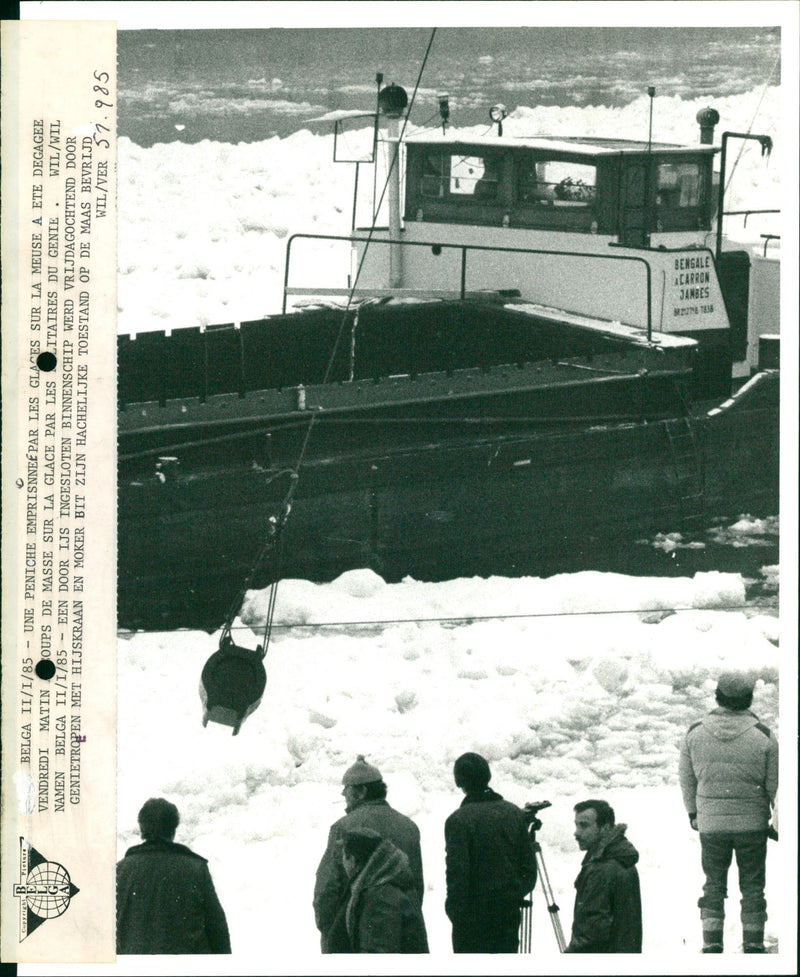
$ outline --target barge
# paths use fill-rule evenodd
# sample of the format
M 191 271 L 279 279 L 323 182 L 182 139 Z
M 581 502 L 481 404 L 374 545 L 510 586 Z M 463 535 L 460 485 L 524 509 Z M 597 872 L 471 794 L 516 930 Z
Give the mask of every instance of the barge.
M 779 458 L 778 259 L 732 245 L 722 233 L 726 147 L 734 138 L 759 140 L 766 151 L 770 138 L 729 132 L 714 146 L 715 111 L 701 112 L 698 144 L 680 146 L 615 138 L 464 136 L 450 130 L 443 110 L 442 132 L 405 135 L 405 93 L 392 84 L 381 89 L 374 114 L 332 113 L 335 158 L 348 125 L 367 132 L 367 153 L 356 161 L 352 233 L 338 237 L 298 234 L 288 241 L 282 314 L 250 321 L 119 337 L 119 443 L 118 620 L 127 628 L 220 627 L 243 580 L 260 588 L 284 576 L 326 581 L 349 569 L 369 566 L 388 579 L 555 572 L 569 552 L 590 538 L 614 545 L 640 536 L 701 526 L 707 513 L 777 512 Z M 355 222 L 367 170 L 383 152 L 388 183 L 385 203 L 376 178 L 368 227 Z M 303 280 L 309 270 L 344 269 L 339 282 Z

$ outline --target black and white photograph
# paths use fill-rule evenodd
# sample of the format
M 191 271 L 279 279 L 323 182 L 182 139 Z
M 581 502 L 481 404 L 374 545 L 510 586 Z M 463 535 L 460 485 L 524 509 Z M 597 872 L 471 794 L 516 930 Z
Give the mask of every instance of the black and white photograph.
M 117 578 L 117 849 L 116 966 L 107 972 L 171 972 L 181 954 L 205 954 L 202 973 L 368 973 L 352 954 L 404 954 L 402 973 L 705 973 L 705 954 L 736 958 L 728 973 L 791 973 L 796 954 L 796 475 L 797 124 L 787 113 L 787 88 L 796 89 L 794 4 L 202 4 L 178 26 L 178 4 L 95 4 L 117 23 L 117 516 L 115 564 L 86 570 Z M 460 954 L 516 954 L 526 958 L 464 961 Z M 781 280 L 781 247 L 790 249 L 789 276 Z M 745 958 L 773 954 L 767 970 Z

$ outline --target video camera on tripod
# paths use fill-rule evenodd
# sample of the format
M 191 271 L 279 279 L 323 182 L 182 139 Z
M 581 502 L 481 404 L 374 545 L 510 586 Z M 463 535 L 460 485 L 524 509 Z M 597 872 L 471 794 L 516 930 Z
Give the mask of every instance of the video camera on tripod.
M 523 810 L 526 816 L 529 834 L 533 835 L 542 828 L 542 823 L 537 814 L 542 810 L 552 806 L 551 801 L 540 801 L 538 802 L 529 802 L 525 804 Z
M 560 952 L 564 952 L 566 942 L 558 913 L 560 909 L 556 903 L 545 864 L 541 846 L 535 835 L 543 827 L 542 822 L 538 816 L 539 812 L 551 806 L 549 801 L 527 802 L 523 809 L 526 819 L 528 832 L 534 852 L 538 876 L 545 899 L 556 939 Z M 531 953 L 532 919 L 532 889 L 530 895 L 523 901 L 520 931 L 520 953 Z

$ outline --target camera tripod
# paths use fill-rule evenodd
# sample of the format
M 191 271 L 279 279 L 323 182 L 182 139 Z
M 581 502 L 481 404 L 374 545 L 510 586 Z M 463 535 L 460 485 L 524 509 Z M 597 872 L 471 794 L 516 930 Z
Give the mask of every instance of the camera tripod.
M 528 831 L 535 857 L 538 878 L 547 906 L 559 951 L 564 952 L 566 943 L 559 915 L 559 908 L 556 902 L 547 871 L 541 846 L 536 837 L 537 831 L 541 829 L 542 823 L 537 815 L 539 811 L 552 805 L 549 801 L 526 804 L 524 809 L 528 819 Z M 522 903 L 520 931 L 520 953 L 531 953 L 533 889 Z

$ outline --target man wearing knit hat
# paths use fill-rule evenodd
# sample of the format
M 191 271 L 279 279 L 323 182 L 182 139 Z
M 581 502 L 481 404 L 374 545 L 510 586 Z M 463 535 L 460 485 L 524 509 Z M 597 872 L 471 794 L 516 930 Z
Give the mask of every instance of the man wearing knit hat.
M 325 852 L 317 870 L 313 901 L 316 924 L 321 934 L 322 953 L 350 952 L 344 925 L 344 918 L 349 890 L 349 883 L 342 861 L 343 841 L 348 832 L 371 831 L 392 842 L 407 856 L 413 881 L 412 893 L 421 909 L 424 888 L 419 829 L 411 819 L 393 809 L 386 800 L 387 788 L 378 769 L 367 762 L 364 756 L 359 755 L 355 763 L 347 769 L 342 780 L 347 813 L 331 826 Z
M 716 693 L 718 707 L 690 727 L 681 747 L 679 775 L 683 798 L 692 828 L 700 834 L 702 865 L 706 880 L 698 905 L 701 911 L 704 953 L 721 953 L 723 949 L 724 912 L 728 872 L 735 851 L 741 897 L 741 918 L 744 953 L 763 953 L 767 902 L 764 897 L 767 838 L 771 834 L 770 815 L 778 787 L 778 746 L 774 734 L 750 711 L 755 683 L 754 675 L 746 672 L 726 672 L 719 676 Z
M 489 765 L 483 756 L 466 752 L 455 761 L 454 782 L 466 795 L 458 809 L 447 818 L 445 829 L 447 894 L 445 908 L 452 925 L 452 945 L 455 953 L 517 953 L 521 902 L 534 886 L 536 878 L 535 856 L 527 829 L 527 820 L 522 810 L 504 799 L 488 786 L 491 776 Z

